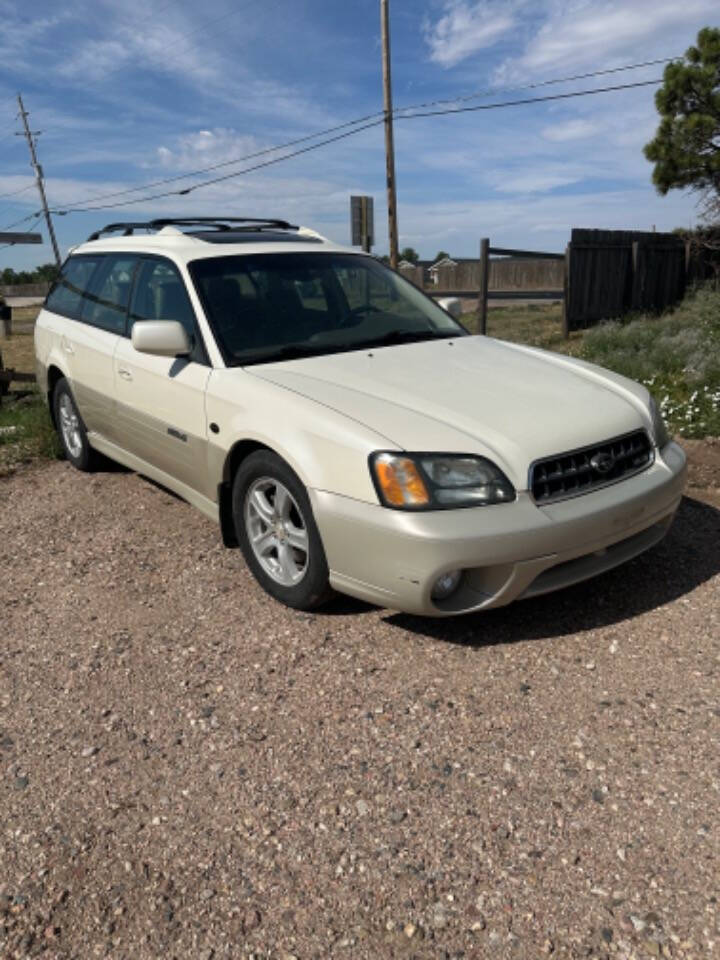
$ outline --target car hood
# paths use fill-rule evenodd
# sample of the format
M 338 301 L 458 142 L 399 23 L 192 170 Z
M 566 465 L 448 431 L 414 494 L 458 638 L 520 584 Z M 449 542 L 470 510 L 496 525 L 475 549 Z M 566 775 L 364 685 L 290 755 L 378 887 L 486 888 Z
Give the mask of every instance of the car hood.
M 647 390 L 599 368 L 555 354 L 477 336 L 334 354 L 244 368 L 246 372 L 327 406 L 359 422 L 389 441 L 388 445 L 410 451 L 475 453 L 489 457 L 502 467 L 519 490 L 526 487 L 529 464 L 536 459 L 600 442 L 642 427 L 648 428 Z

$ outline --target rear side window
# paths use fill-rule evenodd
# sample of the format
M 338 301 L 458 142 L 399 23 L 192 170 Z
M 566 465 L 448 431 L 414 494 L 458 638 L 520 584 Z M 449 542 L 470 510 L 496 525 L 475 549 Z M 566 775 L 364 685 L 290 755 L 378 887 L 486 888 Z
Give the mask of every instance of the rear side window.
M 68 259 L 62 269 L 60 277 L 49 294 L 45 304 L 46 309 L 55 313 L 74 319 L 80 319 L 84 303 L 92 277 L 102 258 L 95 256 L 85 256 L 79 255 Z
M 123 254 L 105 256 L 101 265 L 94 273 L 91 279 L 89 293 L 85 299 L 81 319 L 92 325 L 116 334 L 124 334 L 126 317 L 134 273 L 137 262 L 136 256 Z

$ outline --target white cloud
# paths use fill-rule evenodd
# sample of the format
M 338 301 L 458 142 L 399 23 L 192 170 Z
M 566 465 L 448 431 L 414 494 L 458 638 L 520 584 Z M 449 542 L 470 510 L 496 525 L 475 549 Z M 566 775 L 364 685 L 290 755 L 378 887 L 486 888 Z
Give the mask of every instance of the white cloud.
M 572 227 L 651 230 L 654 224 L 660 232 L 681 225 L 688 225 L 688 203 L 686 197 L 678 193 L 662 199 L 653 196 L 650 185 L 633 189 L 604 192 L 591 191 L 570 195 L 539 196 L 530 200 L 526 197 L 506 197 L 468 203 L 401 205 L 399 211 L 403 242 L 415 247 L 424 255 L 432 255 L 438 246 L 460 256 L 477 254 L 479 237 L 487 236 L 498 246 L 562 252 L 570 237 Z M 376 210 L 376 223 L 380 221 Z
M 210 130 L 205 129 L 179 136 L 172 147 L 163 144 L 157 148 L 155 162 L 166 168 L 181 171 L 222 163 L 244 156 L 256 153 L 264 147 L 255 137 L 241 135 L 232 129 L 214 128 Z
M 550 125 L 541 130 L 541 136 L 546 140 L 553 142 L 565 142 L 588 138 L 594 136 L 599 132 L 597 123 L 584 119 L 579 118 L 551 125 Z
M 470 3 L 465 0 L 446 0 L 443 15 L 433 24 L 426 22 L 424 29 L 425 39 L 430 49 L 430 59 L 444 67 L 452 67 L 468 57 L 492 45 L 516 24 L 512 3 L 486 0 Z
M 661 57 L 681 55 L 695 39 L 699 27 L 717 18 L 717 0 L 645 0 L 591 0 L 552 0 L 543 6 L 535 7 L 540 14 L 541 25 L 532 35 L 523 52 L 505 60 L 495 72 L 496 81 L 503 84 L 539 74 L 563 75 L 581 68 L 588 70 Z M 662 67 L 655 67 L 654 73 L 658 75 Z

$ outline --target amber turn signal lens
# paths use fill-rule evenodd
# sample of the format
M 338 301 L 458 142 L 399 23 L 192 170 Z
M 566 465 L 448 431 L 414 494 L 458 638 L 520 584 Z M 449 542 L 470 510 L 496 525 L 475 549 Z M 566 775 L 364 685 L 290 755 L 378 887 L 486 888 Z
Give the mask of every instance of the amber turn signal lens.
M 379 486 L 386 503 L 392 506 L 423 506 L 428 504 L 430 500 L 428 492 L 415 464 L 410 458 L 384 454 L 377 458 L 374 465 Z

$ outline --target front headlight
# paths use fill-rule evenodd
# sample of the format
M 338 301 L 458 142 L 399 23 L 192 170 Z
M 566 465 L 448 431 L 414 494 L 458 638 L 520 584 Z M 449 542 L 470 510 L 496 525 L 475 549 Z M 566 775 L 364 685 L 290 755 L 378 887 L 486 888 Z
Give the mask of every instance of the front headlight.
M 386 506 L 398 509 L 444 509 L 505 503 L 516 499 L 515 489 L 501 470 L 486 458 L 471 455 L 449 454 L 399 454 L 387 452 L 378 452 L 370 456 L 371 473 L 381 502 Z
M 651 395 L 649 403 L 649 407 L 652 421 L 653 436 L 658 449 L 664 448 L 670 441 L 670 436 L 659 409 L 655 401 Z

